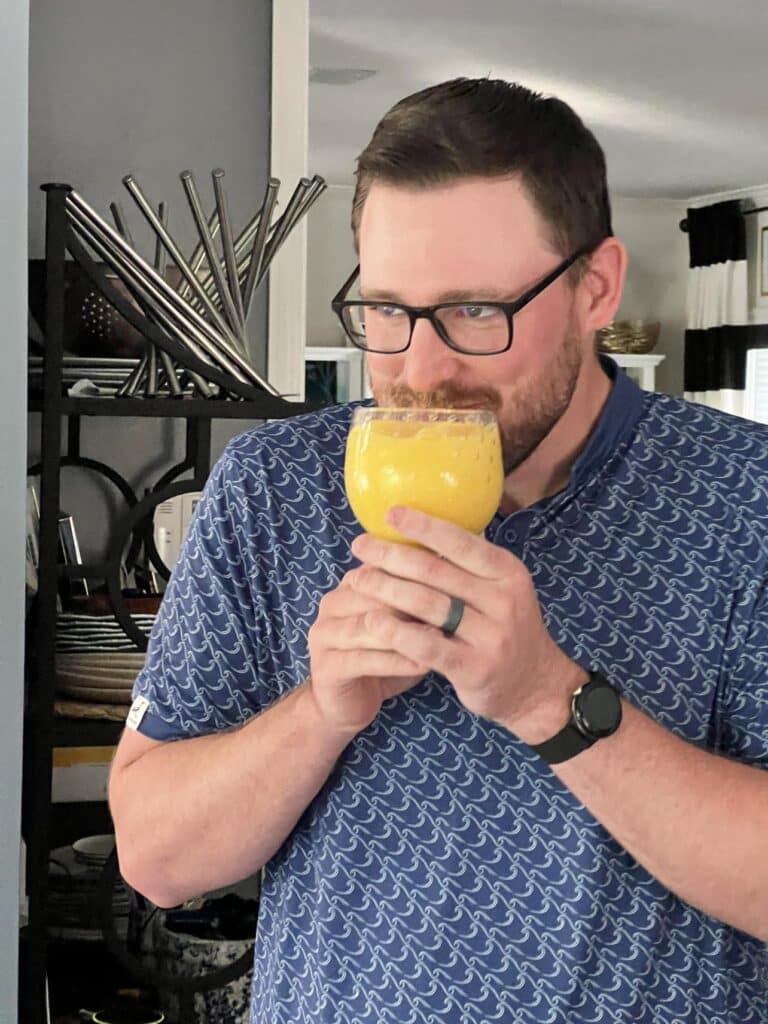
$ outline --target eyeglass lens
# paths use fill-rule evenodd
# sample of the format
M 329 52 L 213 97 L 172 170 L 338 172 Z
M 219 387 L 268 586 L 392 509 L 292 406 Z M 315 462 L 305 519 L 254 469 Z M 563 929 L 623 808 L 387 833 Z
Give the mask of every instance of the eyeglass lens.
M 446 335 L 457 347 L 474 352 L 492 352 L 504 349 L 508 345 L 510 326 L 506 313 L 497 306 L 474 304 L 440 308 L 435 311 L 435 316 Z M 398 351 L 407 347 L 411 336 L 412 320 L 406 309 L 391 304 L 365 304 L 361 303 L 345 307 L 344 320 L 346 328 L 360 345 L 382 351 Z

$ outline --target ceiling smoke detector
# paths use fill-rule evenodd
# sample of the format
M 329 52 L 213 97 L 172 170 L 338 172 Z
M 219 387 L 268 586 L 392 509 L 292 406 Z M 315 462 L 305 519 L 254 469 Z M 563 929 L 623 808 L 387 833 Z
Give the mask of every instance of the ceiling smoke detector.
M 378 73 L 375 69 L 357 68 L 336 68 L 310 67 L 309 80 L 314 83 L 332 85 L 349 85 L 366 79 Z

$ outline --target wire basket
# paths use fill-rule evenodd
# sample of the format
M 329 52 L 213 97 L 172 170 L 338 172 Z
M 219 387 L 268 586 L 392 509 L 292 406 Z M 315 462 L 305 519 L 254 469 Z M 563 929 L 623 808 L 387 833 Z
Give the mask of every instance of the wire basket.
M 636 319 L 632 320 L 615 321 L 597 332 L 597 346 L 599 351 L 614 353 L 646 354 L 651 352 L 657 344 L 661 325 L 659 321 L 651 322 Z
M 80 265 L 73 261 L 65 261 L 64 326 L 66 351 L 82 356 L 141 357 L 146 349 L 146 338 L 123 317 L 93 285 Z M 45 324 L 45 260 L 29 260 L 29 308 L 41 326 Z M 110 281 L 124 299 L 131 301 L 129 291 L 117 275 L 109 273 Z

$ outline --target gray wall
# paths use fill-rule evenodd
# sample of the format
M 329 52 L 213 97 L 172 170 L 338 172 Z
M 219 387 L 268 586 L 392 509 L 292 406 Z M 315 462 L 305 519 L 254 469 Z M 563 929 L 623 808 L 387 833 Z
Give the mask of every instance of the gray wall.
M 331 300 L 357 263 L 350 223 L 353 187 L 331 185 L 308 219 L 307 236 L 307 343 L 311 346 L 346 345 L 347 341 L 338 319 L 331 309 Z
M 136 0 L 128 5 L 122 0 L 30 0 L 30 256 L 42 257 L 44 232 L 42 181 L 54 180 L 72 183 L 92 206 L 108 217 L 109 201 L 121 201 L 138 247 L 151 258 L 150 233 L 120 180 L 131 171 L 153 201 L 169 203 L 171 228 L 187 253 L 194 247 L 193 229 L 178 174 L 187 167 L 194 172 L 206 206 L 212 205 L 210 170 L 223 166 L 235 231 L 257 210 L 269 168 L 272 0 Z M 181 454 L 182 424 L 137 420 L 85 422 L 83 434 L 83 454 L 113 462 L 139 491 L 153 482 Z M 101 551 L 117 503 L 109 486 L 81 474 L 66 474 L 61 506 L 76 516 L 86 557 Z M 264 284 L 253 307 L 249 329 L 253 360 L 262 371 L 266 363 L 267 296 Z M 214 449 L 219 452 L 228 438 L 250 424 L 238 421 L 214 424 Z M 37 421 L 30 422 L 30 458 L 37 456 Z
M 0 677 L 3 687 L 3 712 L 0 716 L 0 930 L 0 1022 L 16 1021 L 17 1009 L 17 930 L 18 910 L 23 660 L 23 560 L 24 544 L 26 321 L 26 247 L 27 76 L 28 0 L 5 0 L 0 6 L 0 136 L 4 140 L 0 152 L 0 307 L 3 311 L 3 372 L 0 376 L 0 474 L 3 487 L 0 524 Z
M 618 237 L 626 244 L 628 252 L 628 271 L 620 307 L 616 316 L 616 320 L 637 318 L 661 322 L 661 331 L 655 354 L 666 356 L 656 372 L 656 390 L 679 396 L 683 394 L 683 364 L 688 272 L 688 238 L 679 228 L 679 222 L 685 215 L 685 202 L 679 200 L 612 197 L 613 228 Z

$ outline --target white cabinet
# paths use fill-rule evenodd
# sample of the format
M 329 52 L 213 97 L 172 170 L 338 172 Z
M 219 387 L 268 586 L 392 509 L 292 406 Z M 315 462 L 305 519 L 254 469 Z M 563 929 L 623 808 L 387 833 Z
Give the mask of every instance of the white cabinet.
M 333 387 L 333 394 L 328 393 L 328 400 L 339 402 L 353 401 L 370 396 L 365 365 L 364 352 L 351 346 L 308 346 L 305 350 L 305 370 L 310 368 L 306 364 L 335 364 L 335 371 L 325 375 L 329 387 Z M 605 353 L 627 372 L 644 390 L 655 391 L 655 369 L 666 357 L 661 354 L 637 354 Z
M 609 353 L 605 353 L 627 372 L 644 390 L 655 391 L 655 369 L 665 359 L 665 355 L 653 354 Z
M 305 371 L 307 375 L 307 384 L 322 387 L 326 392 L 326 399 L 333 402 L 342 402 L 359 400 L 370 395 L 367 383 L 364 352 L 352 346 L 307 346 L 305 350 Z M 319 368 L 310 364 L 322 364 Z M 322 373 L 325 368 L 330 372 Z M 330 364 L 335 364 L 335 369 Z

